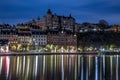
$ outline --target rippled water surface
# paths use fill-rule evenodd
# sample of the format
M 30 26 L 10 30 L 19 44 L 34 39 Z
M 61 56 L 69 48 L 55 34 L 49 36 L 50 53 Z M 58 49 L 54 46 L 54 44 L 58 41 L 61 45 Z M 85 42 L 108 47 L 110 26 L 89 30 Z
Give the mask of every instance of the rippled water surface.
M 0 56 L 0 80 L 120 80 L 120 57 L 117 55 L 111 55 L 107 56 L 103 55 L 102 56 L 92 55 L 84 55 L 86 56 L 80 55 L 22 55 L 18 56 Z

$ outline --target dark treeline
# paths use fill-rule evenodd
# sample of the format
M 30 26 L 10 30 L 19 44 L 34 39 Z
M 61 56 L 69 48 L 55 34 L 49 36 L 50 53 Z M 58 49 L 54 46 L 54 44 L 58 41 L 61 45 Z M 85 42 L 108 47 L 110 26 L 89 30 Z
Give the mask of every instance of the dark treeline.
M 103 32 L 87 32 L 78 34 L 78 46 L 82 46 L 86 47 L 86 46 L 88 47 L 92 46 L 93 47 L 108 46 L 115 45 L 116 47 L 120 47 L 120 32 L 111 32 L 113 31 L 109 32 L 111 31 L 107 32 L 101 31 Z

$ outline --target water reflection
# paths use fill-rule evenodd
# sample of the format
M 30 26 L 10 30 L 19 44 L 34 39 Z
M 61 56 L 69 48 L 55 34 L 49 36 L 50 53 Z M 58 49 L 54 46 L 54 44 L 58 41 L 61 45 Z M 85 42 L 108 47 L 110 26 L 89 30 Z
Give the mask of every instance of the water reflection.
M 90 55 L 82 56 L 84 55 L 31 55 L 27 56 L 24 55 L 20 56 L 0 56 L 0 79 L 3 80 L 120 80 L 119 75 L 120 66 L 119 61 L 120 57 L 117 55 L 106 56 L 104 55 L 100 56 Z

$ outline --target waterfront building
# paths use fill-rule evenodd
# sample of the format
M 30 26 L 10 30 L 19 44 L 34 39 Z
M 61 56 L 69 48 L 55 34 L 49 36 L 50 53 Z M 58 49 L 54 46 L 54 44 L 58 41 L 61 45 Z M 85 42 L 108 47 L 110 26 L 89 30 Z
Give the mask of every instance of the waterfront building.
M 31 32 L 29 28 L 25 27 L 21 26 L 23 27 L 18 27 L 18 45 L 17 50 L 20 51 L 29 51 L 32 43 Z
M 17 45 L 17 39 L 19 38 L 17 37 L 17 31 L 16 28 L 10 26 L 8 27 L 8 26 L 7 27 L 3 25 L 3 26 L 1 26 L 1 28 L 4 28 L 0 30 L 0 40 L 3 41 L 3 43 L 1 43 L 1 45 L 6 45 L 6 46 L 9 46 L 9 48 L 12 50 L 14 46 L 14 51 Z M 5 42 L 5 43 L 4 43 Z M 7 43 L 6 42 L 7 42 Z
M 12 27 L 8 24 L 3 24 L 1 25 L 0 26 L 0 39 L 8 39 L 10 34 L 9 34 L 11 30 Z
M 1 30 L 0 37 L 0 39 L 8 40 L 10 36 L 10 31 L 8 30 Z
M 46 46 L 47 44 L 47 32 L 45 31 L 36 30 L 32 30 L 32 37 L 31 35 L 32 40 L 32 44 L 33 48 L 38 49 L 39 49 Z
M 10 33 L 10 37 L 8 38 L 9 44 L 10 51 L 11 50 L 15 50 L 13 51 L 17 50 L 18 38 L 18 32 L 16 28 L 15 27 L 11 29 Z
M 0 39 L 8 40 L 10 44 L 11 43 L 16 43 L 17 41 L 17 32 L 16 28 L 12 28 L 10 29 L 2 29 L 0 33 Z
M 64 30 L 60 31 L 56 30 L 49 30 L 47 37 L 47 44 L 49 45 L 53 45 L 55 49 L 56 48 L 58 49 L 54 51 L 56 52 L 57 51 L 61 51 L 61 49 L 63 49 L 65 53 L 66 52 L 71 52 L 69 51 L 73 49 L 76 50 L 77 48 L 77 38 L 76 34 L 72 32 L 69 30 Z

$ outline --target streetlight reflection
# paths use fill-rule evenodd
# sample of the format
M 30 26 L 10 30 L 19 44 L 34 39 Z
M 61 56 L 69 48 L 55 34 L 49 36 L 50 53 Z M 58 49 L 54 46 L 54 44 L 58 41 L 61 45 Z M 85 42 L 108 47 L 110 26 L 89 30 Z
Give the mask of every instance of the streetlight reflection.
M 0 59 L 0 75 L 2 71 L 2 62 L 3 60 L 1 56 Z

